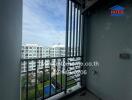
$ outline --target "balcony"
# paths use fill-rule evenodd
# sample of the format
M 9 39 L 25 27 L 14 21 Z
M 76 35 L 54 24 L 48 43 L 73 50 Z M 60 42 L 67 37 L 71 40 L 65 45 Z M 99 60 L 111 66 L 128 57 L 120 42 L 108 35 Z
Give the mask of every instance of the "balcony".
M 22 81 L 22 85 L 21 89 L 22 93 L 21 98 L 22 96 L 22 100 L 32 100 L 35 98 L 36 100 L 41 99 L 45 99 L 60 93 L 64 92 L 64 93 L 76 91 L 74 90 L 82 88 L 81 87 L 81 72 L 80 74 L 81 66 L 80 67 L 81 60 L 81 56 L 75 56 L 73 57 L 55 57 L 45 58 L 27 59 L 22 59 L 21 64 L 25 63 L 26 71 L 21 73 Z M 35 64 L 35 69 L 33 70 L 29 70 L 30 67 L 31 69 L 31 65 L 29 65 L 30 62 L 34 62 Z M 39 65 L 38 61 L 39 62 L 40 62 L 44 65 Z M 47 62 L 49 63 L 44 63 Z M 65 63 L 66 62 L 68 63 Z
M 22 31 L 22 0 L 1 0 L 0 3 L 0 34 L 1 32 L 0 39 L 1 46 L 0 51 L 0 58 L 1 56 L 0 65 L 1 68 L 0 73 L 0 100 L 60 100 L 77 100 L 75 99 L 84 100 L 124 100 L 132 100 L 132 84 L 131 75 L 132 77 L 131 58 L 132 49 L 131 40 L 132 36 L 131 34 L 132 30 L 131 25 L 132 27 L 132 0 L 97 0 L 67 0 L 66 33 L 65 54 L 58 57 L 50 57 L 48 54 L 47 57 L 25 58 L 21 59 Z M 124 16 L 112 16 L 110 12 L 112 7 L 113 8 L 119 7 L 125 9 L 123 15 Z M 98 61 L 100 65 L 96 66 L 83 66 L 79 64 L 93 61 Z M 81 74 L 81 71 L 86 71 L 88 72 L 85 74 Z M 30 63 L 33 62 L 33 64 Z

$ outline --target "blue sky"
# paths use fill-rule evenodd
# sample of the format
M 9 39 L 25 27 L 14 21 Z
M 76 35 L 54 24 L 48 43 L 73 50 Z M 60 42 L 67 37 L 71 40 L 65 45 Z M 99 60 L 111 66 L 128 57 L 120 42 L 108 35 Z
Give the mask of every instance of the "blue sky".
M 36 43 L 45 46 L 49 46 L 60 43 L 63 44 L 65 43 L 65 23 L 66 17 L 65 19 L 66 9 L 66 0 L 23 0 L 23 44 L 28 43 Z

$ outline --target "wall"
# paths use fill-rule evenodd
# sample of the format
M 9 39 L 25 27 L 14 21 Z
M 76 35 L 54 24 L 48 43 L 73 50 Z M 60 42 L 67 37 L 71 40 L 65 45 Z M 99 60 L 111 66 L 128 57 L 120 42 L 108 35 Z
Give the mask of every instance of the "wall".
M 22 29 L 22 0 L 0 0 L 0 100 L 20 100 L 20 51 L 21 47 Z
M 98 4 L 89 9 L 84 15 L 85 15 L 84 20 L 84 53 L 84 57 L 85 61 L 98 61 L 100 65 L 101 66 L 91 67 L 87 67 L 88 73 L 86 77 L 87 79 L 86 83 L 86 87 L 98 96 L 102 98 L 102 100 L 132 100 L 132 2 L 129 0 L 124 1 L 126 2 L 116 3 L 105 5 L 102 5 Z M 119 17 L 113 17 L 109 15 L 109 8 L 117 4 L 118 4 L 122 6 L 127 7 L 125 11 L 125 16 Z M 120 59 L 119 57 L 119 53 L 128 53 L 131 55 L 131 59 Z M 96 69 L 97 73 L 95 74 L 94 72 Z

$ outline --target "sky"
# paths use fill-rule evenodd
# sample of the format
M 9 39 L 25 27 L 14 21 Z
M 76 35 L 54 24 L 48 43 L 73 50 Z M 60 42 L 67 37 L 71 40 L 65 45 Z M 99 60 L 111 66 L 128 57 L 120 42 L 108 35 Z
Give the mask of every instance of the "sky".
M 23 38 L 22 40 L 23 44 L 30 43 L 34 43 L 45 46 L 49 46 L 57 44 L 65 44 L 65 35 L 66 11 L 66 0 L 23 0 Z

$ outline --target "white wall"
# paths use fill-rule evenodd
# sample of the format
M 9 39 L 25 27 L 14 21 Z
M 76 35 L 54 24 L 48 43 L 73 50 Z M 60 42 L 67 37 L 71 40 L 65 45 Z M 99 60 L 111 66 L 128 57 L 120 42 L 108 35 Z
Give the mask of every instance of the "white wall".
M 20 98 L 20 54 L 22 35 L 22 0 L 0 0 L 0 100 L 19 100 Z

